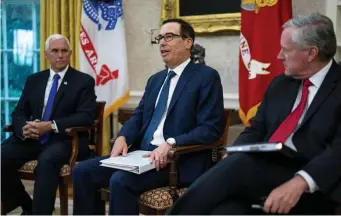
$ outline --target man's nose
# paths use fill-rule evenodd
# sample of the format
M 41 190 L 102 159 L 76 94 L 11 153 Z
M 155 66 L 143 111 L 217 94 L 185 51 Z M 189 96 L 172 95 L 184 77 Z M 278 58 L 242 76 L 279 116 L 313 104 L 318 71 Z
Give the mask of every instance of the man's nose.
M 62 51 L 58 51 L 57 55 L 58 57 L 62 57 L 63 55 Z
M 166 46 L 166 43 L 160 42 L 160 46 L 162 47 Z
M 281 60 L 285 59 L 283 57 L 282 51 L 280 51 L 277 56 L 277 59 Z

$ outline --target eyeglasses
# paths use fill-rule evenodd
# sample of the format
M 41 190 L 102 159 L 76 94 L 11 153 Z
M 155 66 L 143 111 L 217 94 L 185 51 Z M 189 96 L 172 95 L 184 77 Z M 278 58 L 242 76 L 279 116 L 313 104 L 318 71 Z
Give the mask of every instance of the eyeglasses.
M 157 35 L 159 36 L 155 37 L 155 41 L 158 45 L 163 38 L 166 42 L 172 41 L 175 37 L 187 38 L 187 36 L 184 36 L 176 34 L 171 33 L 167 33 L 164 35 Z

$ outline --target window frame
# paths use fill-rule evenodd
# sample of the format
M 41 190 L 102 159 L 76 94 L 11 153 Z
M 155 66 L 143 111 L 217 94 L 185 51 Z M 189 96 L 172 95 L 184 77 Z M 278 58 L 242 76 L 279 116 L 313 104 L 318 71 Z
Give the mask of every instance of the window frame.
M 39 45 L 35 39 L 37 38 L 37 34 L 40 34 L 40 29 L 37 29 L 38 19 L 37 21 L 37 16 L 40 11 L 37 11 L 37 4 L 40 4 L 40 0 L 1 0 L 1 32 L 0 38 L 1 36 L 3 40 L 3 48 L 0 47 L 0 53 L 3 54 L 3 65 L 0 70 L 3 77 L 3 82 L 0 82 L 0 89 L 3 89 L 4 93 L 4 97 L 0 96 L 0 104 L 4 103 L 5 125 L 11 124 L 11 120 L 10 116 L 12 111 L 9 110 L 9 103 L 15 101 L 19 101 L 20 97 L 9 97 L 9 83 L 8 76 L 9 78 L 8 63 L 8 54 L 12 52 L 13 54 L 14 50 L 7 48 L 7 31 L 8 33 L 7 24 L 6 4 L 20 4 L 31 5 L 32 11 L 32 20 L 33 44 L 33 50 L 29 50 L 25 49 L 24 51 L 33 52 L 33 58 L 32 62 L 33 66 L 33 73 L 38 72 L 40 68 L 40 65 L 38 65 L 38 60 L 40 57 L 40 50 Z M 11 134 L 6 133 L 4 138 L 6 138 Z M 0 135 L 3 132 L 1 127 Z M 0 136 L 0 139 L 2 139 L 2 136 Z M 0 54 L 0 59 L 2 56 Z

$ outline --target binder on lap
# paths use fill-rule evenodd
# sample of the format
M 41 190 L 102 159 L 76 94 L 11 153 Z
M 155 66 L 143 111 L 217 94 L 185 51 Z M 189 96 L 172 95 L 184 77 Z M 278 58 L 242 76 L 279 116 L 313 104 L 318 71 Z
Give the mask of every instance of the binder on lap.
M 100 167 L 101 166 L 118 169 L 123 170 L 137 174 L 141 174 L 150 170 L 155 169 L 155 162 L 151 163 L 148 157 L 144 157 L 142 156 L 149 154 L 147 153 L 151 153 L 151 151 L 147 151 L 137 150 L 138 151 L 133 151 L 128 153 L 127 156 L 124 156 L 110 157 L 106 159 L 100 161 L 101 163 Z
M 243 152 L 256 153 L 275 152 L 281 153 L 287 156 L 294 157 L 300 155 L 296 151 L 281 143 L 256 143 L 252 144 L 242 145 L 238 145 L 226 147 L 227 152 L 231 153 L 236 152 Z

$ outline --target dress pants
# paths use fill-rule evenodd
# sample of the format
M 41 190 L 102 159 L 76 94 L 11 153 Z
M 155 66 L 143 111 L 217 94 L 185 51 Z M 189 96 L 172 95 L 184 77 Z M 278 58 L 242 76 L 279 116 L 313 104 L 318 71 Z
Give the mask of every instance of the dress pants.
M 194 182 L 188 189 L 184 195 L 168 210 L 166 214 L 175 214 L 184 215 L 189 214 L 193 215 L 210 214 L 252 214 L 253 211 L 250 205 L 260 203 L 261 199 L 267 197 L 272 190 L 293 177 L 302 165 L 293 163 L 292 159 L 279 155 L 235 153 L 230 155 L 208 171 Z M 290 213 L 299 214 L 321 214 L 319 213 L 329 214 L 333 212 L 334 204 L 319 192 L 313 194 L 305 193 L 301 198 L 298 204 L 294 207 Z
M 59 173 L 63 165 L 68 163 L 69 158 L 71 151 L 71 144 L 53 140 L 48 141 L 42 145 L 39 141 L 33 140 L 28 140 L 24 141 L 11 135 L 1 146 L 1 199 L 6 212 L 8 212 L 20 206 L 27 211 L 32 211 L 33 214 L 38 214 L 51 215 L 54 209 L 57 188 L 59 183 Z M 35 170 L 35 177 L 33 198 L 33 202 L 28 194 L 25 190 L 24 186 L 21 181 L 17 170 L 24 164 L 31 160 L 38 160 L 38 164 Z
M 109 157 L 108 155 L 103 157 L 99 157 L 78 163 L 73 169 L 72 175 L 74 191 L 74 215 L 101 215 L 105 214 L 104 207 L 105 202 L 101 200 L 100 193 L 100 188 L 109 186 L 110 190 L 110 199 L 109 214 L 113 215 L 117 214 L 122 215 L 128 214 L 139 215 L 139 195 L 146 191 L 160 187 L 166 186 L 168 183 L 168 169 L 161 169 L 160 171 L 152 170 L 140 175 L 125 171 L 100 166 L 100 161 Z

